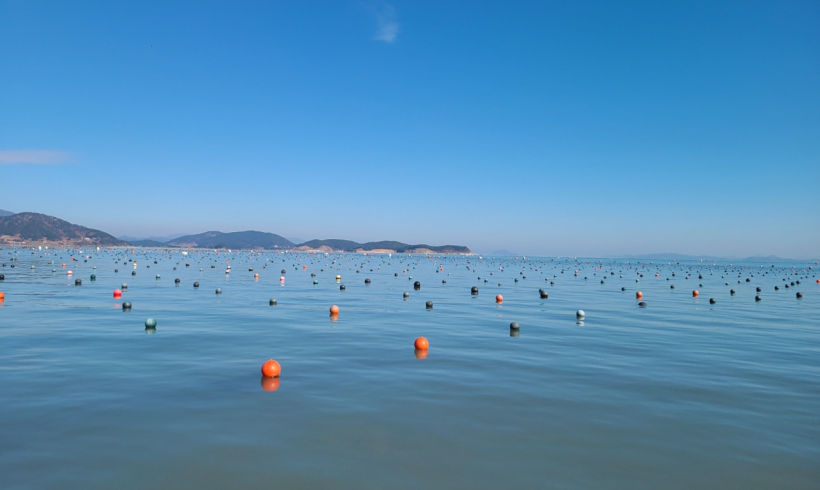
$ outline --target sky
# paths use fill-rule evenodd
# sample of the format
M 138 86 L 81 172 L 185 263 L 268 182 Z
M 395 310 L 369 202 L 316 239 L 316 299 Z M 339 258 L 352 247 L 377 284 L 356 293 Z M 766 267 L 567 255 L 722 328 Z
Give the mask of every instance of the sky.
M 594 256 L 667 252 L 742 257 L 756 254 L 809 259 L 820 256 L 820 8 L 818 1 L 642 1 L 362 1 L 126 2 L 0 0 L 0 209 L 45 213 L 116 235 L 146 236 L 255 229 L 291 237 L 465 245 L 483 254 L 503 248 L 519 254 Z

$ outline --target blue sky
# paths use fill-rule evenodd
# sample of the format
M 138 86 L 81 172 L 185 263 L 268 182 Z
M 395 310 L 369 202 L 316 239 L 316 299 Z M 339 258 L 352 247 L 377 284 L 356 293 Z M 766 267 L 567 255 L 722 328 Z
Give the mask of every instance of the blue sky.
M 505 248 L 518 253 L 589 256 L 667 252 L 737 256 L 775 254 L 790 257 L 818 257 L 820 247 L 820 2 L 478 2 L 363 1 L 259 2 L 60 2 L 0 0 L 0 209 L 43 212 L 118 235 L 142 236 L 254 229 L 297 237 L 463 244 L 482 252 Z

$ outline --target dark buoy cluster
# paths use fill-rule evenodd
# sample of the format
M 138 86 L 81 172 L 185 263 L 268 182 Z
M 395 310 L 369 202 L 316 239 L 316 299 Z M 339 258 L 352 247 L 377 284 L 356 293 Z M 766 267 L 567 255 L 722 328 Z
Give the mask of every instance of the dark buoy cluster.
M 132 306 L 131 302 L 127 301 L 124 301 L 122 305 L 122 310 L 125 311 L 130 311 L 132 307 Z

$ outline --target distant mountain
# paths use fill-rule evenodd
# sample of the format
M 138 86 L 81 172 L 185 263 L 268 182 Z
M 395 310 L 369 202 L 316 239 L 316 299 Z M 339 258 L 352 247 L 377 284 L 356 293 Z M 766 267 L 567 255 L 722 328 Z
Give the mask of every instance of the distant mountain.
M 396 241 L 383 241 L 360 243 L 348 240 L 336 239 L 328 239 L 324 240 L 311 240 L 301 244 L 294 249 L 299 250 L 312 250 L 335 251 L 349 252 L 374 251 L 389 251 L 397 253 L 458 253 L 467 254 L 471 253 L 470 249 L 464 246 L 451 245 L 437 246 L 430 246 L 425 244 L 411 245 Z
M 130 243 L 137 241 L 141 241 L 146 240 L 159 242 L 164 243 L 177 238 L 183 236 L 183 234 L 171 234 L 173 235 L 161 236 L 150 236 L 140 237 L 125 235 L 117 237 L 121 240 L 126 241 Z
M 203 248 L 255 249 L 292 249 L 295 244 L 281 236 L 271 233 L 255 231 L 248 231 L 224 233 L 217 231 L 209 231 L 204 233 L 179 237 L 169 241 L 167 245 L 182 247 Z
M 37 213 L 24 212 L 0 218 L 0 240 L 8 243 L 31 242 L 64 245 L 101 245 L 108 246 L 127 245 L 127 243 L 99 230 L 92 229 L 70 223 L 55 217 Z
M 153 240 L 146 239 L 144 240 L 130 240 L 128 241 L 131 245 L 139 247 L 172 247 L 164 242 Z
M 497 250 L 490 253 L 489 255 L 506 256 L 512 256 L 519 255 L 521 254 L 516 254 L 505 249 L 500 249 L 502 250 Z
M 14 215 L 15 213 L 8 211 L 0 209 L 0 217 L 4 217 Z

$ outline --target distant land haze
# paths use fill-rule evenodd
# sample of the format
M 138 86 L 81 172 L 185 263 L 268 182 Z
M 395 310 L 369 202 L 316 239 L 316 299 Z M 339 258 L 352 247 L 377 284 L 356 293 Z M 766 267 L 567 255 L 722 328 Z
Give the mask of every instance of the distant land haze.
M 446 254 L 472 254 L 467 246 L 454 245 L 434 246 L 423 244 L 413 245 L 395 241 L 386 241 L 359 243 L 354 241 L 333 239 L 327 240 L 310 240 L 299 245 L 277 234 L 252 230 L 226 233 L 218 231 L 209 231 L 194 235 L 176 236 L 166 241 L 149 239 L 141 240 L 123 240 L 101 231 L 74 224 L 52 216 L 36 213 L 9 213 L 0 217 L 0 243 L 15 245 L 95 246 L 135 246 L 152 247 L 248 249 L 349 252 L 437 253 Z

